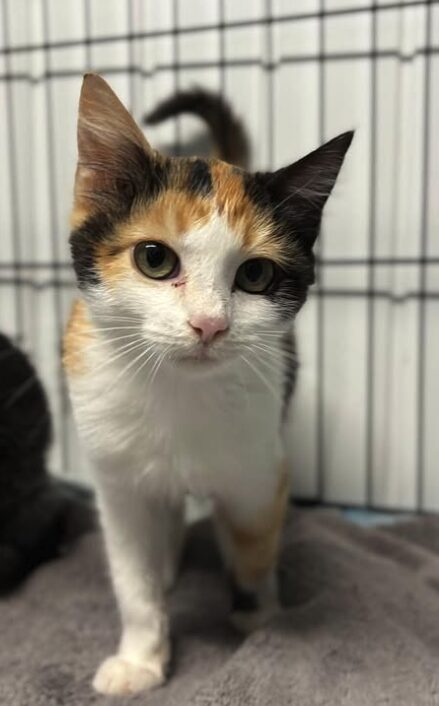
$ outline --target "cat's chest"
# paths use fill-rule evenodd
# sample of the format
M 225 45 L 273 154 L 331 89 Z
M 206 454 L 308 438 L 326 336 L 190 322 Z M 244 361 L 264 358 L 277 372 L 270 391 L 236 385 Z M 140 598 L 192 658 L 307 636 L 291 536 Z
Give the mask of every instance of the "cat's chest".
M 235 449 L 250 433 L 256 422 L 257 415 L 251 413 L 248 405 L 248 401 L 241 389 L 234 389 L 230 386 L 219 387 L 202 381 L 193 385 L 182 385 L 177 389 L 170 389 L 165 386 L 158 390 L 156 398 L 152 397 L 145 411 L 146 417 L 154 419 L 167 435 L 174 456 L 189 456 L 192 460 L 199 459 L 202 463 L 208 458 L 212 464 L 212 459 L 218 456 L 233 455 Z
M 213 494 L 219 485 L 230 482 L 248 468 L 267 465 L 277 441 L 280 414 L 278 402 L 262 387 L 240 377 L 238 383 L 233 377 L 211 381 L 203 379 L 186 381 L 176 380 L 163 376 L 152 385 L 143 385 L 141 380 L 131 387 L 111 385 L 110 380 L 95 377 L 72 389 L 78 425 L 88 448 L 95 460 L 103 462 L 110 472 L 147 476 L 163 484 L 176 485 L 182 490 L 203 495 Z

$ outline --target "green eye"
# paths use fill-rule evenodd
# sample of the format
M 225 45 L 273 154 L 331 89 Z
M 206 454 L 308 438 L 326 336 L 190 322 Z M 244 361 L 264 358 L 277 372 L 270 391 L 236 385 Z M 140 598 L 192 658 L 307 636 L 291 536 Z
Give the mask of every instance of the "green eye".
M 140 272 L 150 278 L 160 280 L 176 276 L 178 274 L 180 265 L 178 257 L 175 252 L 163 244 L 158 242 L 148 241 L 138 243 L 135 247 L 133 255 L 136 265 Z
M 269 288 L 273 281 L 275 274 L 275 266 L 273 262 L 267 259 L 261 258 L 255 258 L 244 262 L 239 268 L 236 275 L 235 282 L 236 286 L 248 293 L 255 294 L 259 294 L 264 292 Z

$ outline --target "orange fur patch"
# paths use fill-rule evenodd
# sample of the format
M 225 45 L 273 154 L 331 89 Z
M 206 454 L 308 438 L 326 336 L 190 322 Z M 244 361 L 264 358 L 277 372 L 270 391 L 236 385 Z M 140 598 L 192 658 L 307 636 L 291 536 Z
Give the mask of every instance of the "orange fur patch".
M 273 224 L 267 215 L 251 201 L 245 192 L 245 188 L 242 172 L 221 161 L 211 161 L 211 170 L 215 193 L 215 199 L 219 213 L 224 213 L 231 228 L 241 237 L 243 249 L 251 256 L 272 259 L 281 266 L 285 260 L 287 255 L 284 251 L 282 242 L 274 237 Z
M 129 251 L 140 240 L 158 240 L 174 248 L 183 234 L 207 222 L 216 210 L 227 219 L 229 225 L 241 240 L 243 249 L 249 257 L 265 257 L 275 261 L 282 265 L 285 259 L 284 242 L 274 237 L 272 225 L 267 216 L 256 207 L 245 194 L 244 185 L 241 173 L 226 163 L 213 160 L 210 162 L 214 190 L 213 195 L 205 197 L 194 195 L 184 190 L 184 182 L 177 170 L 175 177 L 174 186 L 164 191 L 151 203 L 138 206 L 127 221 L 117 226 L 114 236 L 110 239 L 101 243 L 97 249 L 97 268 L 105 282 L 115 282 L 126 274 L 132 267 Z M 72 214 L 73 223 L 81 222 L 83 218 L 83 210 Z
M 83 301 L 78 299 L 74 302 L 65 333 L 63 339 L 63 352 L 62 359 L 64 368 L 68 376 L 75 376 L 83 374 L 86 368 L 84 354 L 84 347 L 93 337 L 93 327 L 88 317 L 86 306 Z
M 132 214 L 131 218 L 116 228 L 115 236 L 110 241 L 101 243 L 97 249 L 97 268 L 105 282 L 115 282 L 132 269 L 130 249 L 138 242 L 144 240 L 154 240 L 162 242 L 173 248 L 184 233 L 208 220 L 212 207 L 208 199 L 193 196 L 186 192 L 169 189 L 164 192 L 154 201 L 149 205 L 137 208 Z M 149 283 L 147 279 L 143 277 L 145 284 Z
M 252 526 L 240 526 L 234 523 L 223 509 L 219 514 L 219 520 L 230 541 L 232 567 L 238 582 L 246 586 L 254 585 L 264 577 L 268 572 L 274 568 L 277 558 L 281 533 L 283 525 L 290 487 L 289 476 L 283 467 L 276 496 L 271 504 Z

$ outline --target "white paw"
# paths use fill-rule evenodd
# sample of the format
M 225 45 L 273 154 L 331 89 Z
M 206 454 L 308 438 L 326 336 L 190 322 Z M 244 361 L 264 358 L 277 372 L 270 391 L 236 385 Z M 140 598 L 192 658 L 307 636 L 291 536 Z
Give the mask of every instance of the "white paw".
M 139 664 L 131 662 L 119 656 L 115 655 L 108 658 L 101 664 L 96 673 L 93 681 L 93 685 L 96 691 L 103 694 L 112 695 L 123 695 L 132 694 L 151 689 L 163 683 L 165 679 L 163 660 L 158 658 L 149 660 L 143 664 Z

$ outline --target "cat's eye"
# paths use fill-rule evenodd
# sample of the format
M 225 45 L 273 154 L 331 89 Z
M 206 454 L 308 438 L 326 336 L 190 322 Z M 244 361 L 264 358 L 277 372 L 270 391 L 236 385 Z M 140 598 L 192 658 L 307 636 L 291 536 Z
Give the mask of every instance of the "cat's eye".
M 174 251 L 162 243 L 151 241 L 144 241 L 137 244 L 134 249 L 133 255 L 135 263 L 140 272 L 150 278 L 160 280 L 174 277 L 178 274 L 180 265 L 178 257 Z
M 236 274 L 235 281 L 236 286 L 247 293 L 256 294 L 263 293 L 268 290 L 273 282 L 275 275 L 275 264 L 270 260 L 262 258 L 255 258 L 245 261 L 239 268 Z

